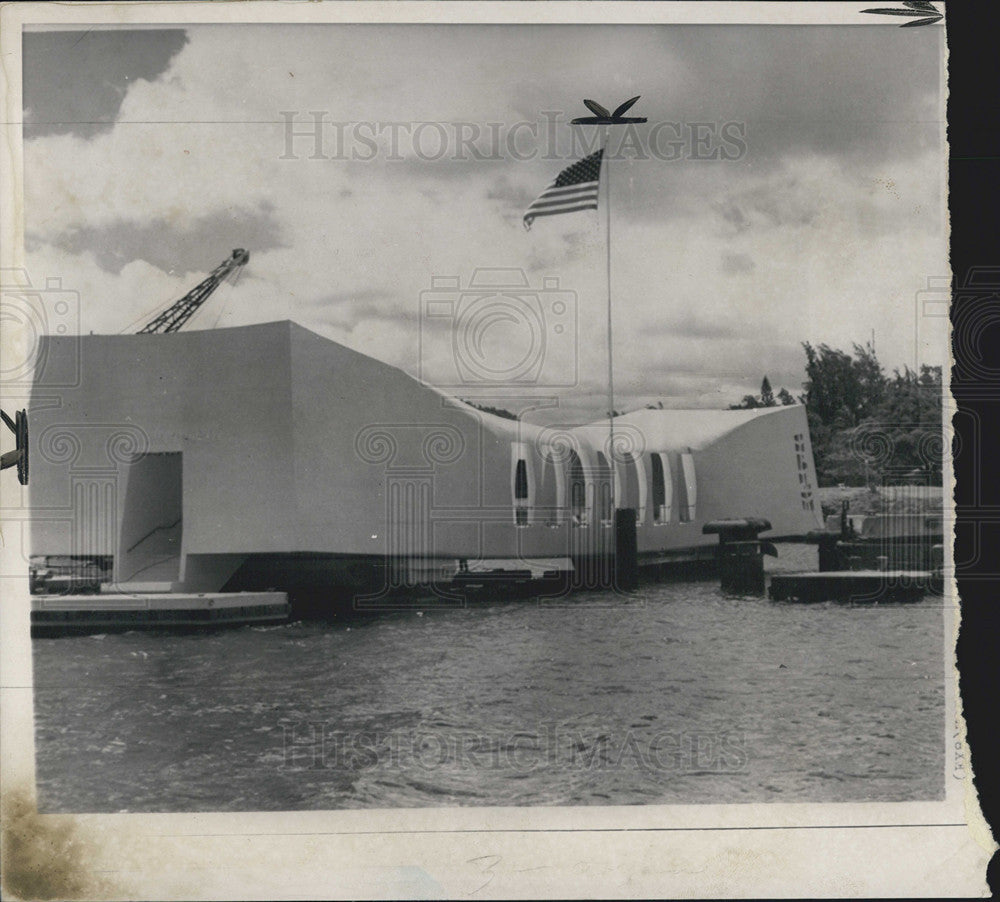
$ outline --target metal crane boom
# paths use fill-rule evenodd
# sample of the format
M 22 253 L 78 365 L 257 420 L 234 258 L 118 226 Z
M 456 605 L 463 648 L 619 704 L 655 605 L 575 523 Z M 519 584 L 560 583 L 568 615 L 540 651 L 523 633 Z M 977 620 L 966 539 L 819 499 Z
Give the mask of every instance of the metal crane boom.
M 219 266 L 201 283 L 142 328 L 138 334 L 176 332 L 182 327 L 208 298 L 222 280 L 246 264 L 249 259 L 249 253 L 243 249 L 235 249 L 230 257 Z

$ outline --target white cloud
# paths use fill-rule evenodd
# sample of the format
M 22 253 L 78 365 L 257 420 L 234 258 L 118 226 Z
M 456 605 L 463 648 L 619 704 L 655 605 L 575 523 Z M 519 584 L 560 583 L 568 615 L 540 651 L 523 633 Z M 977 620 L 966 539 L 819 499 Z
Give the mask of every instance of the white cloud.
M 82 329 L 115 332 L 186 292 L 232 249 L 245 222 L 252 261 L 235 288 L 222 287 L 190 326 L 196 329 L 290 318 L 359 350 L 417 373 L 421 296 L 436 275 L 469 278 L 476 267 L 523 267 L 536 285 L 547 275 L 578 295 L 580 396 L 600 392 L 604 377 L 605 306 L 603 216 L 587 213 L 538 222 L 529 234 L 520 227 L 521 202 L 537 193 L 566 161 L 465 161 L 309 160 L 309 139 L 298 139 L 299 160 L 286 160 L 281 110 L 299 111 L 299 127 L 306 127 L 309 110 L 325 110 L 331 119 L 515 121 L 526 115 L 577 103 L 580 93 L 611 103 L 631 94 L 643 66 L 664 89 L 643 99 L 654 114 L 671 98 L 680 108 L 697 109 L 698 85 L 679 79 L 682 56 L 661 30 L 576 31 L 553 51 L 553 38 L 524 30 L 463 48 L 461 30 L 221 28 L 196 28 L 161 78 L 131 85 L 112 130 L 86 139 L 67 135 L 38 138 L 25 145 L 30 268 L 38 276 L 59 275 L 84 296 Z M 618 380 L 624 401 L 655 397 L 719 406 L 757 388 L 763 373 L 797 391 L 801 376 L 801 340 L 846 347 L 876 332 L 880 358 L 891 367 L 913 362 L 914 297 L 928 277 L 947 273 L 938 148 L 927 149 L 923 132 L 891 151 L 860 153 L 854 147 L 762 151 L 749 133 L 750 157 L 737 163 L 645 160 L 615 163 L 613 265 Z M 153 222 L 159 247 L 113 273 L 100 267 L 124 226 L 136 233 Z M 814 112 L 825 85 L 811 64 L 799 72 L 811 81 L 808 109 Z M 947 355 L 942 329 L 925 351 L 923 360 L 940 364 Z M 442 344 L 427 361 L 432 372 L 446 372 L 448 348 Z M 924 110 L 931 85 L 915 85 L 909 108 Z M 767 97 L 748 98 L 758 122 L 767 117 Z M 179 237 L 197 235 L 198 260 Z M 210 232 L 218 222 L 233 223 L 223 238 Z M 155 266 L 146 259 L 167 260 L 176 249 L 177 264 Z

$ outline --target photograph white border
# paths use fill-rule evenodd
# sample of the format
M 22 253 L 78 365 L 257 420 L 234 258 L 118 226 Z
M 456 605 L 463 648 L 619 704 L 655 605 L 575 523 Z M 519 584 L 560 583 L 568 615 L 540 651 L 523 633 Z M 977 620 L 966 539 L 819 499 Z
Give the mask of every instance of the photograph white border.
M 0 561 L 3 613 L 0 619 L 0 733 L 5 892 L 13 899 L 21 886 L 67 898 L 247 899 L 280 898 L 589 897 L 986 896 L 985 870 L 994 845 L 972 787 L 953 662 L 959 612 L 955 582 L 946 587 L 945 620 L 947 792 L 942 802 L 631 806 L 568 808 L 453 808 L 267 813 L 37 815 L 34 808 L 34 759 L 29 598 L 19 535 L 4 530 Z M 871 3 L 402 2 L 27 3 L 3 5 L 0 38 L 4 105 L 0 266 L 23 267 L 23 224 L 20 41 L 22 28 L 135 27 L 204 23 L 393 22 L 835 24 L 896 27 L 858 14 Z M 950 488 L 945 488 L 946 522 L 954 522 Z M 18 335 L 3 334 L 4 351 L 17 344 Z

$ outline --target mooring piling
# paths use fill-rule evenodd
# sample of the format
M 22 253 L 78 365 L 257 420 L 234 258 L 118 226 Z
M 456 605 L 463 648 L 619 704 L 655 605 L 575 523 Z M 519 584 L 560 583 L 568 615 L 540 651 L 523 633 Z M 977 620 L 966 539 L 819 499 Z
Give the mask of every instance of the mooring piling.
M 764 518 L 751 517 L 747 518 L 718 520 L 707 522 L 703 527 L 703 534 L 719 534 L 718 558 L 721 587 L 723 591 L 735 594 L 763 594 L 765 589 L 763 558 L 764 552 L 777 556 L 776 550 L 772 544 L 758 539 L 759 533 L 771 529 L 771 523 Z
M 639 579 L 638 568 L 637 513 L 635 509 L 617 509 L 615 519 L 615 564 L 614 571 L 615 587 L 623 591 L 634 591 L 638 586 Z

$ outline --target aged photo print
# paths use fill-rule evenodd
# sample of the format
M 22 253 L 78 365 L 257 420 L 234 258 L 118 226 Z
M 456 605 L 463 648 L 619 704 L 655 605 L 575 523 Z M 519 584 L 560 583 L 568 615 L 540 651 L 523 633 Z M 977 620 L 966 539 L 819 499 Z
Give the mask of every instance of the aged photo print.
M 5 7 L 5 46 L 20 64 L 5 84 L 8 202 L 2 244 L 4 701 L 4 882 L 12 898 L 120 898 L 735 895 L 981 894 L 992 842 L 974 799 L 953 659 L 960 609 L 954 578 L 946 41 L 943 3 L 785 5 L 780 13 L 757 4 L 204 4 Z M 828 855 L 797 854 L 818 841 Z

